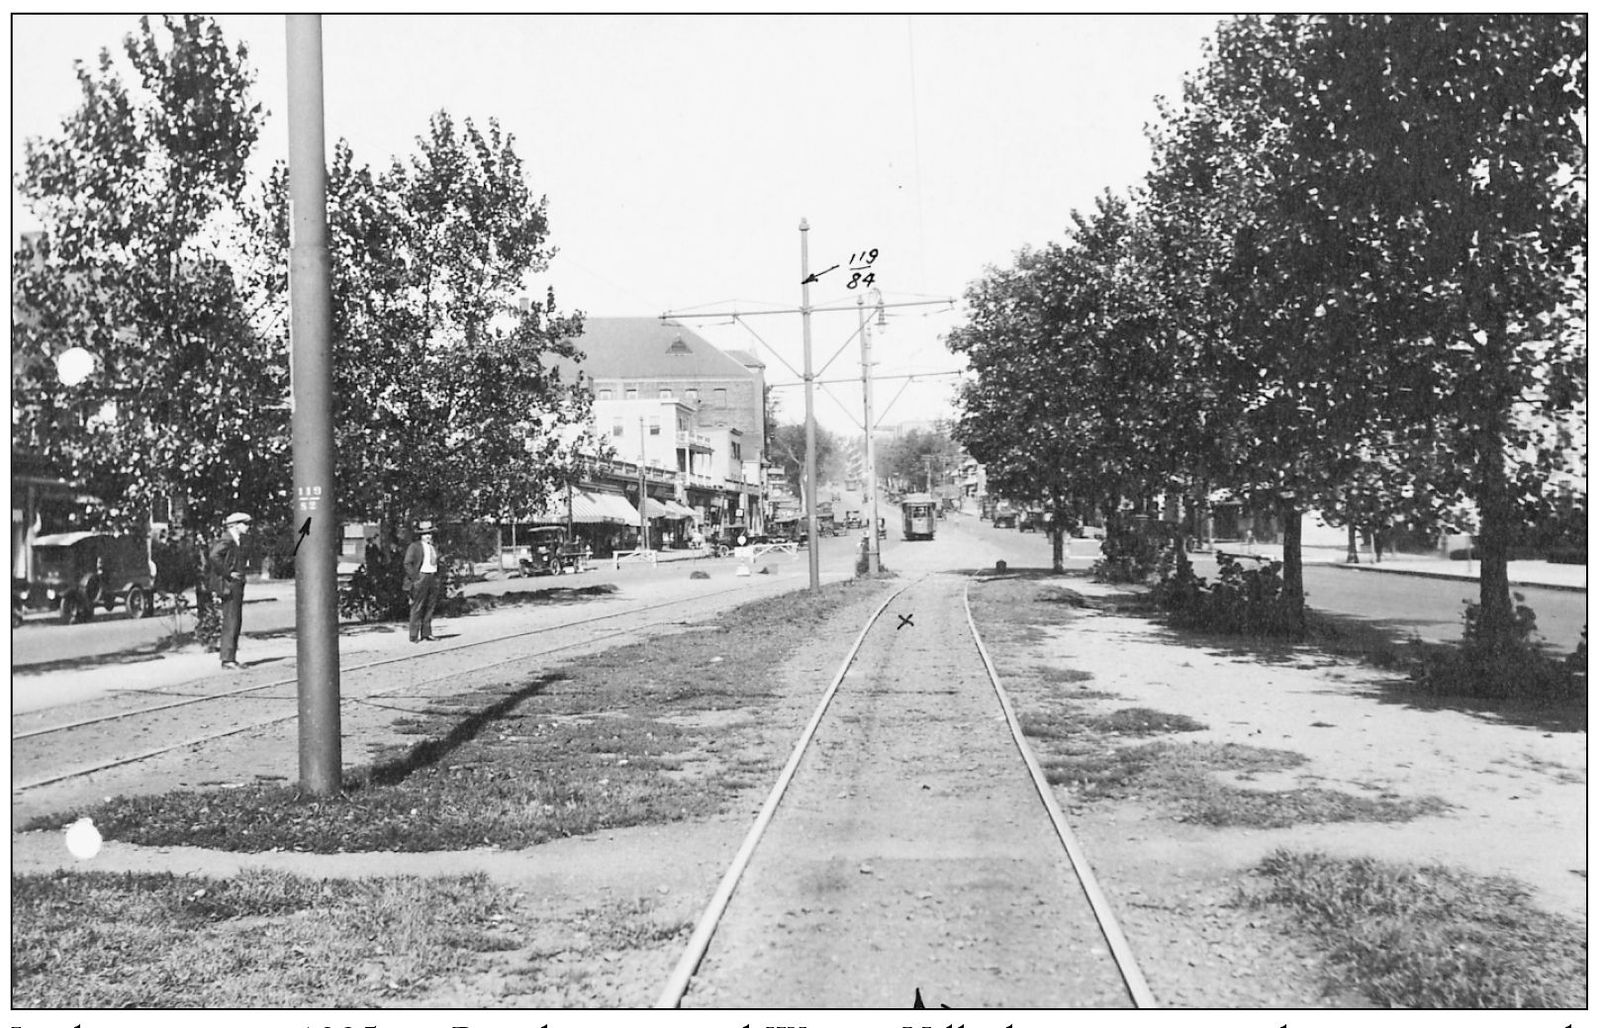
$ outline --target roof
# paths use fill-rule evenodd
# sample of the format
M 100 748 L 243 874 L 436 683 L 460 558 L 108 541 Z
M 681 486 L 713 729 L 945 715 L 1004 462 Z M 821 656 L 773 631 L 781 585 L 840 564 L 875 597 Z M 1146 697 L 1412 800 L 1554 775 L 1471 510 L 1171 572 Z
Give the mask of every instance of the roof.
M 643 380 L 689 378 L 718 379 L 749 379 L 755 374 L 736 356 L 715 346 L 684 325 L 649 317 L 586 317 L 583 334 L 573 341 L 586 356 L 582 366 L 587 376 L 599 380 Z

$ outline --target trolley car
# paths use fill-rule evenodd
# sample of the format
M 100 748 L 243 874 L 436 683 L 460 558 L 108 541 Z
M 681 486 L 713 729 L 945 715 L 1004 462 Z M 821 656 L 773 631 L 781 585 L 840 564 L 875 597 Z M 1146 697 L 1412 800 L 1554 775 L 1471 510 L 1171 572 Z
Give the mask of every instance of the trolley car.
M 927 493 L 911 493 L 904 496 L 901 503 L 903 535 L 905 540 L 926 539 L 934 540 L 935 534 L 936 509 L 934 499 Z

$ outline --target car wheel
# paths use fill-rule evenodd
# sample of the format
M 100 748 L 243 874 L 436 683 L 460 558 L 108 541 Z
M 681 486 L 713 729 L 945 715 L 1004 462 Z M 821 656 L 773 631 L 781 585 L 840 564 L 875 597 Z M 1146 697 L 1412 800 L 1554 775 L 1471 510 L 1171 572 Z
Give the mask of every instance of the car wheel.
M 130 617 L 137 619 L 145 618 L 151 613 L 152 605 L 150 595 L 141 588 L 134 586 L 129 589 L 125 600 L 127 609 Z
M 59 619 L 61 624 L 68 625 L 79 623 L 88 619 L 87 607 L 81 599 L 75 595 L 69 595 L 62 598 L 59 609 Z

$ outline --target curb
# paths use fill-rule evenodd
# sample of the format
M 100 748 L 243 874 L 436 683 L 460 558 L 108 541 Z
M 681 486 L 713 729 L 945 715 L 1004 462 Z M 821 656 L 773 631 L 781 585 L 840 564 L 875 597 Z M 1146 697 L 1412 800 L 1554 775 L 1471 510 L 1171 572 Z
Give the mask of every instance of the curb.
M 1450 572 L 1405 568 L 1390 568 L 1340 563 L 1320 565 L 1350 570 L 1460 581 L 1467 583 L 1477 583 L 1479 578 Z M 1585 585 L 1509 580 L 1509 587 L 1550 589 L 1552 590 L 1585 593 L 1587 589 Z
M 1392 566 L 1353 564 L 1342 562 L 1316 562 L 1311 564 L 1305 560 L 1304 566 L 1315 566 L 1337 568 L 1346 570 L 1458 581 L 1470 584 L 1479 582 L 1479 577 L 1451 572 Z M 1511 588 L 1515 587 L 1528 589 L 1537 588 L 1582 593 L 1587 591 L 1586 586 L 1563 583 L 1549 583 L 1510 579 L 1509 584 Z M 1278 559 L 1260 554 L 1249 554 L 1220 551 L 1236 559 L 1251 559 L 1259 562 Z

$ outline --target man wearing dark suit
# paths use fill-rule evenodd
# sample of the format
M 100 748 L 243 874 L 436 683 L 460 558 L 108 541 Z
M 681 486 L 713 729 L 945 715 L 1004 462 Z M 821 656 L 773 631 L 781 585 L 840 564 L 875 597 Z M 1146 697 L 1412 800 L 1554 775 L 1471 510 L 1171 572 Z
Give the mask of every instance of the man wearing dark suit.
M 238 641 L 242 624 L 242 608 L 247 556 L 243 542 L 252 520 L 249 514 L 233 513 L 224 520 L 225 535 L 213 544 L 208 553 L 208 567 L 211 588 L 222 604 L 222 620 L 220 644 L 221 668 L 228 670 L 242 670 L 236 659 Z
M 435 525 L 426 519 L 416 525 L 416 538 L 408 547 L 403 559 L 406 579 L 406 587 L 410 595 L 409 641 L 415 643 L 422 641 L 435 641 L 432 632 L 432 618 L 441 590 L 439 554 L 433 542 Z

